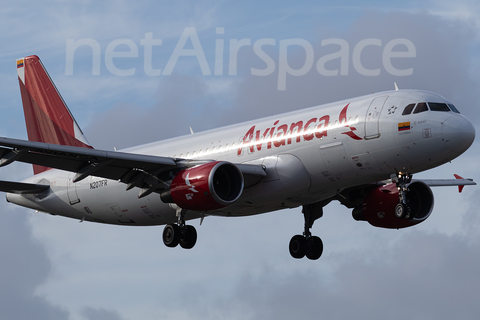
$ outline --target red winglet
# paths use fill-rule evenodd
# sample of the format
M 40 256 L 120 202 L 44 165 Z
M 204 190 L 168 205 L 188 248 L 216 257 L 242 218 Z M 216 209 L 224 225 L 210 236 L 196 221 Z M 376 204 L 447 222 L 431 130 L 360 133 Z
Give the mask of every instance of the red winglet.
M 461 193 L 464 187 L 464 185 L 460 185 L 458 186 L 459 192 L 460 193 Z M 464 178 L 456 174 L 454 174 L 455 178 L 458 179 L 462 179 Z

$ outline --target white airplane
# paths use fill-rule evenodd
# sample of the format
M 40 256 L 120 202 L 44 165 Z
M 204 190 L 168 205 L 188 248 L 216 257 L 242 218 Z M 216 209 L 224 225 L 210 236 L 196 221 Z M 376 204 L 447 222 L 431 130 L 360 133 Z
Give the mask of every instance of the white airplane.
M 430 217 L 435 201 L 430 186 L 454 186 L 475 185 L 474 181 L 455 175 L 456 179 L 440 180 L 411 180 L 413 174 L 439 166 L 456 158 L 469 148 L 475 137 L 474 127 L 450 102 L 437 94 L 418 90 L 397 90 L 377 93 L 180 137 L 117 151 L 95 150 L 88 142 L 37 56 L 29 56 L 16 61 L 29 141 L 0 137 L 0 167 L 16 161 L 33 164 L 34 176 L 22 182 L 0 181 L 0 190 L 6 192 L 8 202 L 54 215 L 59 215 L 84 221 L 133 226 L 164 225 L 163 242 L 169 247 L 193 248 L 197 239 L 196 229 L 184 221 L 209 216 L 248 216 L 288 208 L 303 207 L 305 227 L 302 235 L 296 235 L 290 240 L 289 251 L 294 258 L 318 259 L 323 251 L 323 244 L 320 238 L 311 234 L 310 230 L 315 220 L 322 216 L 324 206 L 335 199 L 353 210 L 353 217 L 379 227 L 399 229 L 417 224 Z

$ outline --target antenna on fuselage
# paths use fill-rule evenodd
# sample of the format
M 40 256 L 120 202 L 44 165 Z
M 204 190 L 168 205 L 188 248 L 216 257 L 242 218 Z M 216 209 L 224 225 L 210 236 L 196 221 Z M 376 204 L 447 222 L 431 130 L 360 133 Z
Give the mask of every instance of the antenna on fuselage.
M 395 91 L 398 91 L 399 89 L 395 81 L 394 83 Z

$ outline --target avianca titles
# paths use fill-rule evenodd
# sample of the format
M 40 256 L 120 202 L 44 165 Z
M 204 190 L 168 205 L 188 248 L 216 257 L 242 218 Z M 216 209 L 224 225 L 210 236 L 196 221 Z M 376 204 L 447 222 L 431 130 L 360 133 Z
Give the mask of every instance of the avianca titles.
M 372 94 L 189 135 L 116 151 L 98 150 L 91 147 L 37 55 L 17 59 L 17 69 L 29 141 L 0 137 L 0 167 L 16 161 L 32 164 L 34 175 L 22 182 L 0 181 L 0 190 L 5 192 L 9 202 L 43 212 L 91 222 L 133 226 L 164 225 L 163 242 L 169 247 L 193 248 L 197 240 L 197 230 L 186 221 L 212 216 L 238 217 L 259 214 L 287 208 L 302 207 L 306 227 L 290 240 L 289 251 L 294 258 L 318 259 L 323 253 L 323 242 L 310 231 L 315 221 L 323 215 L 323 208 L 335 199 L 352 210 L 353 218 L 378 227 L 398 229 L 413 226 L 427 219 L 433 211 L 434 199 L 431 186 L 458 186 L 460 192 L 465 185 L 475 185 L 474 181 L 455 175 L 455 179 L 414 180 L 413 174 L 439 166 L 458 157 L 470 147 L 475 137 L 474 127 L 453 104 L 438 94 L 419 90 L 396 90 Z

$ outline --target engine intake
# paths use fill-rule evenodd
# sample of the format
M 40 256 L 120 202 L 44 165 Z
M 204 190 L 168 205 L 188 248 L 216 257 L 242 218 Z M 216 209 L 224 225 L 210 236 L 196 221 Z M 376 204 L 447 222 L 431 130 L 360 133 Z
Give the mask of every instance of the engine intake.
M 169 191 L 161 194 L 162 201 L 169 203 L 173 202 L 183 209 L 199 211 L 209 211 L 219 209 L 227 206 L 233 203 L 241 196 L 244 185 L 243 175 L 236 165 L 225 161 L 215 161 L 180 171 L 173 179 Z
M 355 208 L 352 214 L 355 220 L 360 220 L 367 221 L 372 225 L 377 227 L 398 229 L 412 226 L 424 221 L 429 217 L 433 209 L 434 203 L 434 197 L 432 191 L 426 184 L 420 181 L 415 181 L 408 186 L 409 190 L 406 195 L 406 201 L 411 213 L 411 219 L 398 219 L 395 215 L 395 207 L 399 202 L 398 190 L 395 184 L 390 184 L 379 187 L 369 192 L 365 198 L 362 205 Z

